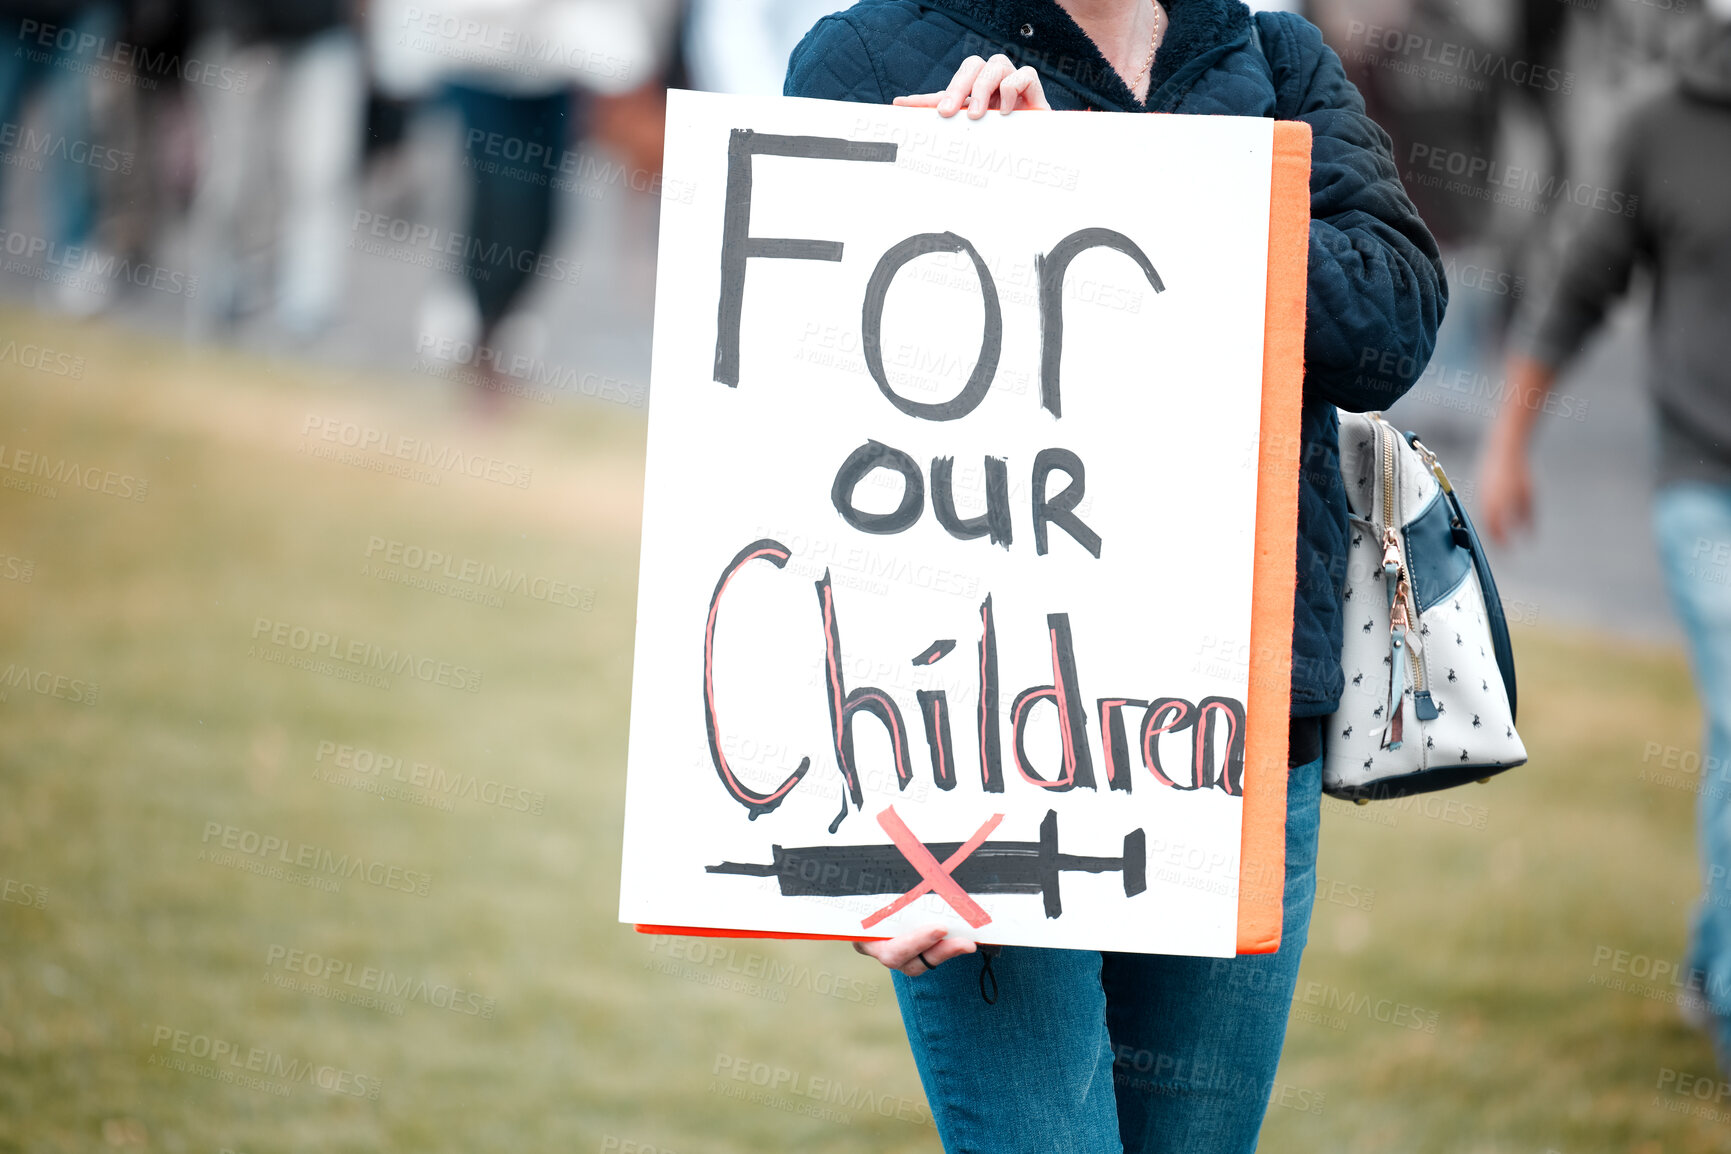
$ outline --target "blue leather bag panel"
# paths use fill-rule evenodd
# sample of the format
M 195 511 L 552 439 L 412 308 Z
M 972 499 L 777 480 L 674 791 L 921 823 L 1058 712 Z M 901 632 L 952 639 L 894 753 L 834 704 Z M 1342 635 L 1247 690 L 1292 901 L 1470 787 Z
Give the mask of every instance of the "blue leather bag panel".
M 1424 613 L 1453 594 L 1460 586 L 1474 565 L 1471 552 L 1456 535 L 1452 508 L 1439 488 L 1425 509 L 1404 528 L 1407 563 L 1419 612 Z

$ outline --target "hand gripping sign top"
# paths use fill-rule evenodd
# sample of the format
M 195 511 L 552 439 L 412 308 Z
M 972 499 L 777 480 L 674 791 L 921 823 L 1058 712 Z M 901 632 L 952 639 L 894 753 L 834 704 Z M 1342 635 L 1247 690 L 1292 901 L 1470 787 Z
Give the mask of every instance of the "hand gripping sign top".
M 1221 956 L 1276 948 L 1279 939 L 1308 181 L 1308 131 L 1259 119 L 1057 113 L 946 121 L 923 109 L 671 93 L 665 176 L 692 195 L 663 201 L 621 901 L 622 920 L 681 932 L 871 938 L 938 920 L 983 941 Z

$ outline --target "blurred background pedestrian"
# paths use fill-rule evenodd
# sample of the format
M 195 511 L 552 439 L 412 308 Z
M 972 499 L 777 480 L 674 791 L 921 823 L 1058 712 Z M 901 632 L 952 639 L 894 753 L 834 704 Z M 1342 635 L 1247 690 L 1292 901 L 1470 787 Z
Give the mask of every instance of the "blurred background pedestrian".
M 102 66 L 101 47 L 110 41 L 120 22 L 120 7 L 111 0 L 0 0 L 0 205 L 7 192 L 7 169 L 40 171 L 45 182 L 41 240 L 62 250 L 84 250 L 94 242 L 99 221 L 99 165 L 89 155 L 96 142 L 93 96 L 94 76 Z M 65 311 L 85 316 L 102 308 L 107 297 L 77 279 L 59 279 L 52 300 Z M 27 126 L 26 115 L 38 96 L 42 114 L 39 123 Z
M 558 188 L 584 132 L 591 95 L 619 96 L 654 79 L 658 52 L 650 8 L 602 0 L 459 0 L 432 13 L 402 0 L 381 0 L 370 7 L 370 40 L 380 88 L 393 98 L 455 109 L 461 133 L 461 164 L 467 201 L 461 246 L 462 277 L 436 276 L 419 305 L 417 348 L 475 348 L 476 382 L 497 397 L 498 364 L 507 353 L 537 361 L 546 354 L 548 320 L 524 306 L 525 291 L 541 262 L 554 228 Z
M 208 64 L 190 85 L 201 117 L 202 169 L 191 213 L 191 263 L 201 284 L 191 319 L 195 333 L 215 332 L 268 303 L 285 333 L 297 338 L 313 337 L 331 322 L 343 303 L 346 264 L 345 235 L 356 201 L 365 82 L 359 37 L 352 24 L 348 0 L 197 0 L 198 34 L 194 55 Z
M 1610 187 L 1626 195 L 1626 209 L 1595 201 L 1574 214 L 1560 265 L 1547 289 L 1533 298 L 1530 321 L 1508 370 L 1508 395 L 1488 442 L 1480 497 L 1483 523 L 1497 542 L 1506 541 L 1532 520 L 1533 484 L 1528 447 L 1554 388 L 1639 270 L 1653 279 L 1646 381 L 1658 428 L 1651 455 L 1657 478 L 1651 523 L 1675 611 L 1684 631 L 1707 724 L 1698 831 L 1703 889 L 1695 910 L 1689 952 L 1691 1018 L 1711 1030 L 1722 1066 L 1731 1072 L 1731 578 L 1731 326 L 1726 325 L 1731 293 L 1731 86 L 1731 0 L 1711 0 L 1712 18 L 1665 88 L 1625 110 L 1602 163 Z M 1608 530 L 1600 546 L 1615 549 L 1619 534 Z

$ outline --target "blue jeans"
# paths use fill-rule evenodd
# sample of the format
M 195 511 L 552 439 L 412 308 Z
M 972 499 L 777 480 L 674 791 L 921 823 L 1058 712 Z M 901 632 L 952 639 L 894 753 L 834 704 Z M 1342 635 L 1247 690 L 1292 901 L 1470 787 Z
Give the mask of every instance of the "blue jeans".
M 96 144 L 91 96 L 92 80 L 83 70 L 101 64 L 94 54 L 118 26 L 118 10 L 110 3 L 87 3 L 62 26 L 50 20 L 33 21 L 29 36 L 23 16 L 0 16 L 0 124 L 16 137 L 14 148 L 22 150 L 27 138 L 24 122 L 25 103 L 39 89 L 47 99 L 47 115 L 39 131 L 46 133 L 41 159 L 49 184 L 43 207 L 51 242 L 67 247 L 86 245 L 93 236 L 98 216 L 98 169 L 72 158 L 89 153 Z
M 916 978 L 892 975 L 910 1043 L 945 1149 L 952 1154 L 1152 1154 L 1240 1154 L 1253 1151 L 1274 1080 L 1314 898 L 1321 759 L 1289 771 L 1283 941 L 1277 954 L 1218 959 L 1007 946 L 993 964 L 1000 992 L 995 1006 L 981 997 L 978 962 L 965 955 Z
M 1715 1044 L 1723 1064 L 1731 1058 L 1731 487 L 1683 482 L 1663 488 L 1655 499 L 1654 526 L 1659 553 L 1679 621 L 1683 628 L 1706 721 L 1705 750 L 1701 761 L 1697 812 L 1702 891 L 1694 915 L 1688 962 L 1717 1017 Z
M 561 171 L 545 162 L 550 157 L 555 166 L 564 155 L 573 113 L 579 111 L 574 95 L 564 89 L 545 96 L 515 96 L 452 83 L 447 93 L 460 111 L 465 131 L 465 159 L 471 190 L 469 233 L 475 252 L 464 259 L 465 276 L 475 295 L 485 337 L 513 306 L 528 283 L 553 230 L 556 200 L 554 183 Z M 532 149 L 544 160 L 538 163 L 510 159 Z

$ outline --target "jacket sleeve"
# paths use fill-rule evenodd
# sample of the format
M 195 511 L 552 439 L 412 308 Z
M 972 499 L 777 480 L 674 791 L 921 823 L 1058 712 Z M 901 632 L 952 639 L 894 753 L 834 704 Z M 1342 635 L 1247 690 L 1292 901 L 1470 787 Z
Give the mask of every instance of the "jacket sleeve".
M 851 22 L 839 14 L 824 17 L 809 31 L 792 52 L 783 90 L 784 96 L 803 97 L 881 104 L 889 103 L 865 41 Z
M 1313 135 L 1306 339 L 1306 394 L 1354 412 L 1388 408 L 1417 381 L 1432 354 L 1448 295 L 1438 247 L 1402 186 L 1388 135 L 1366 114 L 1364 101 L 1314 24 L 1279 13 L 1280 35 L 1262 37 L 1275 72 L 1281 114 L 1310 124 Z
M 1523 323 L 1517 339 L 1533 358 L 1553 369 L 1560 369 L 1570 361 L 1601 322 L 1610 304 L 1626 290 L 1634 266 L 1645 248 L 1638 192 L 1643 166 L 1637 152 L 1647 118 L 1635 114 L 1624 123 L 1614 139 L 1608 169 L 1613 188 L 1624 194 L 1622 211 L 1610 212 L 1584 206 L 1572 223 L 1561 259 L 1545 289 L 1530 302 L 1533 312 Z

